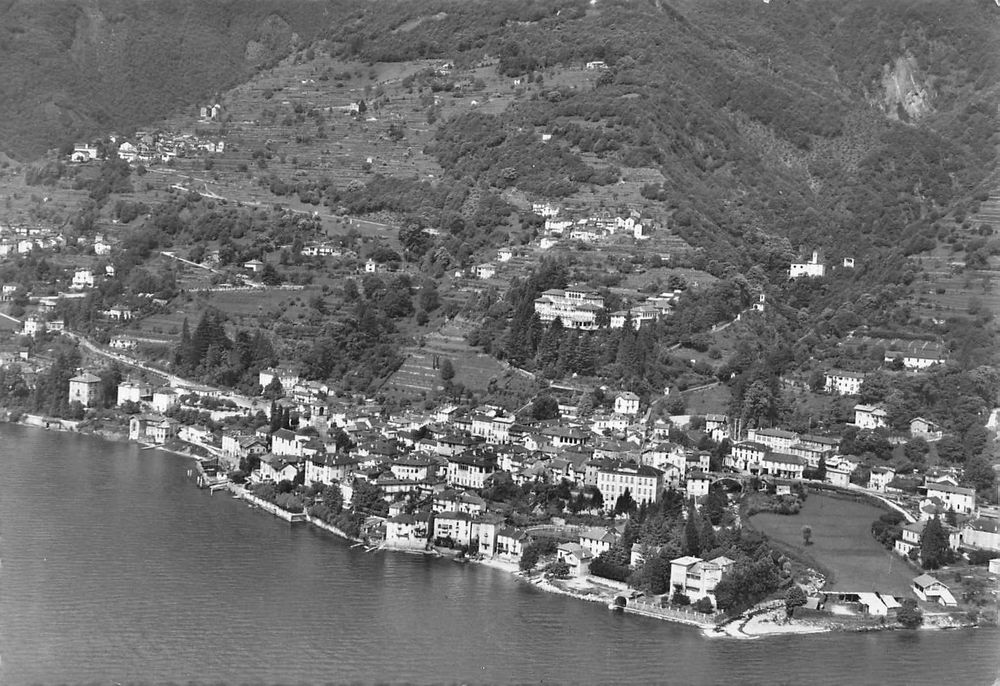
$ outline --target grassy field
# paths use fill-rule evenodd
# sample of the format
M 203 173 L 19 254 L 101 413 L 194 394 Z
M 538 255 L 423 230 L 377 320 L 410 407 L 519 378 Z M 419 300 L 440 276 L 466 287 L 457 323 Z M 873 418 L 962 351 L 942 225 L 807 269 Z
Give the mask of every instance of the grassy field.
M 682 393 L 686 406 L 686 413 L 693 415 L 718 414 L 726 414 L 731 398 L 731 393 L 728 387 L 721 385 L 717 385 L 709 388 Z
M 909 595 L 909 584 L 920 572 L 910 567 L 902 558 L 884 549 L 870 534 L 870 526 L 884 511 L 870 504 L 815 494 L 809 495 L 801 512 L 797 515 L 757 514 L 752 519 L 752 526 L 796 551 L 805 553 L 833 572 L 835 579 L 828 583 L 828 590 L 889 592 L 898 595 Z M 804 546 L 801 531 L 804 524 L 812 527 L 812 545 Z

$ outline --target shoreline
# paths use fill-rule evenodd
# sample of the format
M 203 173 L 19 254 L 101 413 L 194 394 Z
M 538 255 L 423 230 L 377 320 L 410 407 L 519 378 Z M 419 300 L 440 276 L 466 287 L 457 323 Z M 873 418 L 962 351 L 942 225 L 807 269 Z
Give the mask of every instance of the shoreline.
M 811 620 L 791 620 L 783 623 L 784 606 L 752 609 L 734 618 L 719 624 L 643 612 L 638 609 L 626 608 L 624 612 L 697 629 L 706 638 L 730 638 L 740 640 L 755 640 L 776 636 L 803 635 L 826 633 L 859 633 L 902 630 L 894 625 L 859 627 L 848 627 L 833 620 L 818 624 Z M 581 592 L 562 587 L 545 578 L 543 574 L 521 571 L 515 562 L 494 558 L 469 558 L 469 562 L 505 572 L 516 580 L 525 582 L 542 591 L 589 602 L 597 602 L 609 606 L 616 596 L 629 591 L 622 588 L 616 588 L 611 581 L 588 576 L 579 578 L 594 592 Z M 142 450 L 155 450 L 200 462 L 208 458 L 174 448 L 133 441 L 119 432 L 65 426 L 61 420 L 38 417 L 37 422 L 5 421 L 0 422 L 29 428 L 94 437 L 118 443 L 135 443 Z M 265 506 L 242 486 L 229 482 L 226 490 L 243 502 L 291 524 L 305 523 L 354 545 L 365 544 L 365 539 L 350 536 L 340 529 L 306 514 L 296 516 L 264 500 Z M 397 548 L 380 544 L 369 551 L 427 555 L 442 558 L 441 553 L 433 554 L 423 550 Z M 976 624 L 945 624 L 927 623 L 918 630 L 934 631 L 979 628 Z

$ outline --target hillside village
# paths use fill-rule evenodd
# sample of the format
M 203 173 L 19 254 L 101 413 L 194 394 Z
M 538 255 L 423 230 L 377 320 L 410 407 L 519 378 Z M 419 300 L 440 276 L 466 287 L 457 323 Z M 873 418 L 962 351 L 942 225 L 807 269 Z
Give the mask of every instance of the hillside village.
M 924 611 L 978 611 L 982 604 L 930 573 L 943 566 L 995 569 L 1000 552 L 997 433 L 1000 381 L 995 365 L 996 243 L 987 222 L 1000 197 L 979 190 L 969 213 L 934 211 L 936 238 L 888 256 L 852 243 L 818 245 L 818 235 L 760 225 L 763 213 L 715 231 L 642 146 L 578 101 L 613 86 L 612 102 L 636 100 L 627 62 L 574 58 L 559 67 L 507 74 L 510 55 L 472 60 L 350 61 L 329 51 L 303 50 L 214 99 L 139 129 L 73 141 L 31 165 L 0 170 L 8 205 L 0 226 L 0 399 L 9 421 L 106 435 L 196 455 L 202 485 L 240 497 L 291 522 L 311 521 L 374 549 L 401 550 L 496 562 L 582 593 L 612 590 L 650 615 L 709 624 L 802 588 L 810 610 L 841 605 L 863 618 L 896 616 L 915 597 Z M 871 534 L 914 573 L 912 593 L 824 590 L 823 574 L 754 530 L 750 517 L 761 512 L 794 517 L 812 492 L 859 498 L 888 510 Z M 738 213 L 742 200 L 728 199 L 717 204 Z M 715 170 L 726 153 L 698 162 Z

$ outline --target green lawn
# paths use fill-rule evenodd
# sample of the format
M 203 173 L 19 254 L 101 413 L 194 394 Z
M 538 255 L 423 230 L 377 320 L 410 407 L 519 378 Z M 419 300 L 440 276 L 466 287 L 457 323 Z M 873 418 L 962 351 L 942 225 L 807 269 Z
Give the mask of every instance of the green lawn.
M 835 578 L 828 590 L 889 592 L 896 595 L 907 595 L 911 580 L 920 574 L 897 555 L 886 550 L 870 536 L 870 524 L 884 512 L 872 505 L 813 493 L 809 495 L 801 512 L 797 515 L 757 514 L 752 519 L 753 525 L 770 537 L 786 544 L 797 551 L 803 551 L 834 573 Z M 812 545 L 804 547 L 801 532 L 803 524 L 812 526 Z

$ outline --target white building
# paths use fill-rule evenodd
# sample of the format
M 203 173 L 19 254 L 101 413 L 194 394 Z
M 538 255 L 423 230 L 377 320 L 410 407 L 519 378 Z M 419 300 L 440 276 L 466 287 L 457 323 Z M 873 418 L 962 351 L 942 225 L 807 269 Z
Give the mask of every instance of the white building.
M 818 252 L 814 251 L 810 260 L 806 262 L 795 263 L 791 263 L 789 273 L 789 278 L 797 278 L 802 276 L 813 277 L 821 277 L 825 275 L 825 266 L 819 262 Z
M 626 321 L 631 320 L 631 325 L 634 330 L 639 330 L 644 324 L 648 324 L 656 321 L 659 315 L 659 311 L 654 305 L 640 305 L 627 310 L 619 311 L 611 314 L 609 326 L 613 329 L 619 329 L 625 326 Z
M 483 280 L 493 278 L 496 273 L 496 268 L 493 264 L 487 263 L 486 263 L 475 266 L 474 271 L 476 278 Z
M 734 561 L 724 556 L 720 556 L 710 561 L 705 561 L 698 557 L 686 556 L 671 561 L 670 587 L 674 591 L 679 591 L 688 597 L 693 603 L 703 598 L 708 598 L 715 607 L 716 603 L 714 592 L 724 573 L 733 565 Z
M 620 465 L 618 466 L 602 466 L 597 473 L 597 487 L 603 496 L 604 504 L 607 509 L 613 508 L 618 497 L 628 490 L 633 500 L 638 504 L 656 502 L 659 498 L 663 489 L 663 471 L 650 466 Z
M 584 287 L 572 287 L 565 290 L 557 289 L 551 289 L 544 292 L 534 303 L 534 308 L 543 323 L 548 323 L 557 318 L 561 320 L 564 327 L 574 329 L 593 330 L 597 328 L 597 315 L 604 307 L 604 298 L 591 289 Z
M 82 290 L 94 287 L 94 279 L 93 272 L 89 269 L 77 269 L 74 274 L 71 285 L 71 288 L 75 290 Z
M 831 370 L 825 374 L 825 381 L 824 390 L 828 393 L 839 395 L 858 395 L 865 376 L 861 373 Z
M 126 381 L 119 384 L 117 391 L 117 405 L 121 406 L 126 402 L 132 402 L 137 404 L 145 400 L 150 400 L 152 393 L 151 389 L 148 384 L 136 383 Z
M 942 502 L 945 509 L 949 509 L 961 515 L 973 515 L 976 509 L 975 504 L 975 490 L 971 488 L 956 486 L 946 483 L 928 483 L 926 487 L 927 491 L 927 500 L 937 498 Z
M 873 429 L 887 427 L 887 413 L 884 409 L 874 406 L 860 404 L 855 406 L 855 419 L 854 424 L 861 429 Z
M 637 415 L 639 411 L 640 398 L 634 393 L 627 391 L 617 395 L 614 402 L 614 409 L 615 413 L 626 415 Z
M 560 210 L 558 206 L 547 203 L 532 203 L 532 212 L 537 215 L 547 218 L 555 217 L 559 214 Z

